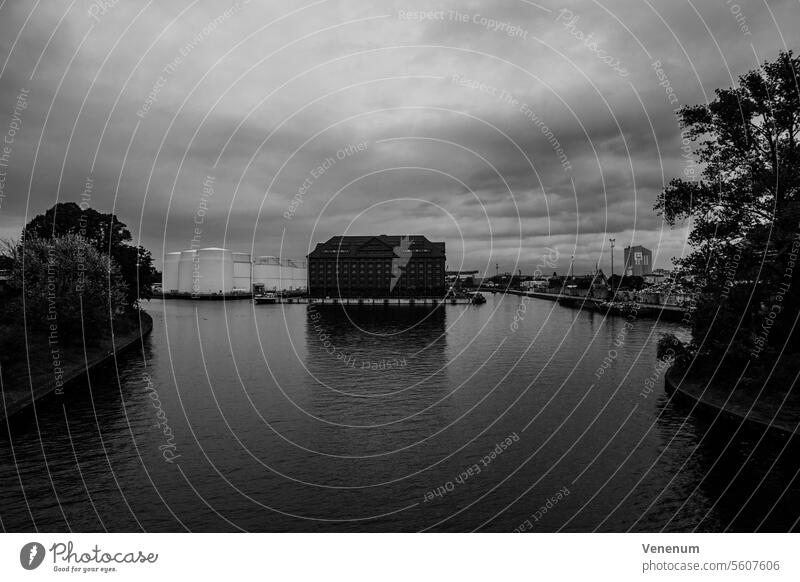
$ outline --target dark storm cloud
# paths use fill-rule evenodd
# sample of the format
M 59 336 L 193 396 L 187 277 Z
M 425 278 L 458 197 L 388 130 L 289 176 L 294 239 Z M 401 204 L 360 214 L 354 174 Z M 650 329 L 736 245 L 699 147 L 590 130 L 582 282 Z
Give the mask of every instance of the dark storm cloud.
M 156 256 L 188 246 L 201 209 L 203 243 L 276 255 L 282 240 L 286 256 L 301 256 L 318 241 L 340 232 L 420 233 L 449 242 L 449 263 L 511 265 L 519 254 L 524 269 L 533 266 L 546 245 L 560 247 L 564 271 L 572 254 L 578 271 L 609 263 L 608 233 L 616 233 L 618 246 L 633 241 L 657 248 L 661 265 L 682 252 L 685 230 L 668 231 L 651 208 L 664 183 L 685 171 L 676 107 L 701 102 L 782 48 L 797 46 L 797 6 L 789 2 L 743 3 L 734 11 L 728 3 L 649 2 L 553 3 L 471 1 L 428 3 L 288 2 L 178 2 L 145 4 L 124 0 L 91 18 L 91 2 L 38 4 L 9 0 L 0 8 L 0 62 L 8 61 L 0 79 L 0 140 L 7 132 L 21 88 L 31 93 L 14 141 L 0 213 L 0 236 L 15 236 L 26 220 L 60 200 L 78 200 L 90 177 L 93 207 L 115 212 Z M 215 195 L 200 209 L 203 182 L 212 176 Z M 619 62 L 627 73 L 624 77 L 599 58 L 595 48 Z M 435 11 L 428 19 L 412 16 L 420 11 Z M 577 31 L 593 40 L 581 43 Z

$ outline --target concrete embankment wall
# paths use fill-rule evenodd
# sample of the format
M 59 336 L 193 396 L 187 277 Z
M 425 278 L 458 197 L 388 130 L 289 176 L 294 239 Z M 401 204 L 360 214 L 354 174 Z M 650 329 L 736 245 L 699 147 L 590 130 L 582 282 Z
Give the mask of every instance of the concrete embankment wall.
M 112 359 L 115 355 L 138 344 L 142 338 L 152 331 L 153 323 L 151 316 L 142 311 L 138 314 L 142 325 L 137 329 L 123 336 L 115 335 L 114 349 L 96 348 L 95 351 L 88 350 L 85 361 L 78 363 L 64 364 L 61 385 L 67 391 L 69 383 L 86 374 L 98 366 Z M 4 421 L 26 409 L 42 398 L 56 391 L 57 387 L 54 374 L 49 374 L 46 381 L 34 381 L 32 387 L 27 377 L 23 383 L 24 389 L 9 389 L 7 383 L 0 401 L 0 422 Z
M 797 399 L 787 398 L 785 402 L 780 398 L 770 400 L 767 396 L 757 399 L 756 394 L 734 393 L 714 385 L 709 386 L 707 380 L 698 380 L 688 377 L 684 370 L 677 369 L 674 365 L 665 373 L 665 391 L 674 398 L 680 398 L 702 411 L 737 423 L 749 425 L 787 435 L 795 435 L 800 427 L 800 417 Z

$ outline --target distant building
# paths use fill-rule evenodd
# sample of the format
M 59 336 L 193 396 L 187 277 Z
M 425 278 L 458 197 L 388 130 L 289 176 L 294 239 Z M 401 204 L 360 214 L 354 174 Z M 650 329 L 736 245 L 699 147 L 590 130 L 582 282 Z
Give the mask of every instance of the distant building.
M 272 256 L 260 256 L 251 261 L 251 255 L 220 248 L 202 248 L 168 253 L 165 258 L 161 285 L 163 292 L 171 294 L 190 294 L 194 296 L 218 295 L 269 291 L 301 293 L 305 291 L 307 284 L 307 270 L 305 261 L 285 259 Z
M 624 274 L 627 276 L 635 276 L 644 277 L 652 272 L 652 252 L 648 249 L 640 245 L 629 247 L 624 248 Z
M 445 271 L 445 280 L 448 285 L 453 286 L 459 286 L 470 287 L 475 285 L 475 281 L 476 275 L 480 272 L 477 270 L 470 271 Z
M 440 297 L 445 295 L 445 242 L 430 242 L 424 235 L 379 235 L 375 236 L 336 236 L 323 243 L 318 243 L 316 247 L 308 256 L 309 296 L 314 297 Z
M 645 282 L 649 284 L 658 284 L 670 279 L 672 275 L 670 271 L 663 269 L 655 269 L 651 273 L 644 276 Z
M 520 288 L 524 290 L 538 290 L 540 291 L 547 290 L 549 286 L 549 283 L 547 279 L 532 279 L 530 280 L 522 281 L 520 284 Z

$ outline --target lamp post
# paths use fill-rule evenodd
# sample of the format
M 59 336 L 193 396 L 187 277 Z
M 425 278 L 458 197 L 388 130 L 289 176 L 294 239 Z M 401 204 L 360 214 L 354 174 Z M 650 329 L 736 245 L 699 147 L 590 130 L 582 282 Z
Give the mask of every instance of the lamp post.
M 610 283 L 611 281 L 612 301 L 614 297 L 613 281 L 614 269 L 614 254 L 613 254 L 615 243 L 615 237 L 609 237 L 611 252 L 611 276 Z

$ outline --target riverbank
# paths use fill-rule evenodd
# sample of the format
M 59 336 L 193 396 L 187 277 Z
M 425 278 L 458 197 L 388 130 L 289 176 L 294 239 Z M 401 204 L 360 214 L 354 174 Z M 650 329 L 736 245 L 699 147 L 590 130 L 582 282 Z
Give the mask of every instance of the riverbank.
M 61 348 L 58 363 L 52 361 L 50 347 L 29 345 L 27 361 L 22 361 L 2 368 L 0 375 L 2 390 L 0 401 L 0 422 L 6 420 L 29 407 L 40 399 L 52 393 L 69 388 L 68 384 L 127 349 L 137 344 L 141 339 L 152 331 L 153 324 L 151 316 L 142 310 L 119 326 L 123 330 L 84 351 L 82 344 Z M 56 374 L 56 368 L 61 370 Z
M 557 301 L 561 306 L 579 309 L 585 309 L 601 313 L 626 317 L 635 310 L 636 317 L 676 322 L 680 321 L 687 315 L 687 309 L 679 306 L 642 303 L 607 306 L 603 301 L 589 297 L 529 291 L 510 290 L 499 290 L 507 294 L 531 297 L 551 301 Z
M 741 422 L 745 422 L 791 435 L 795 434 L 800 428 L 800 397 L 796 393 L 774 390 L 758 395 L 758 391 L 752 392 L 743 388 L 731 389 L 713 385 L 709 386 L 708 382 L 694 380 L 684 377 L 685 372 L 672 366 L 665 375 L 665 387 L 668 392 L 685 399 L 710 412 Z

